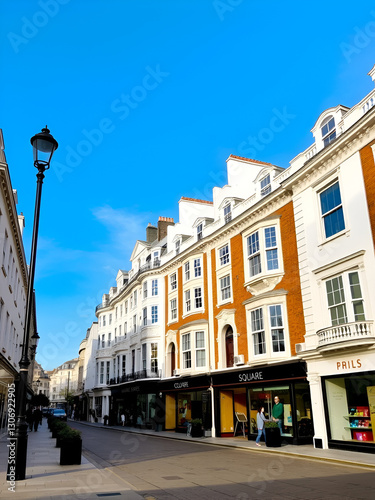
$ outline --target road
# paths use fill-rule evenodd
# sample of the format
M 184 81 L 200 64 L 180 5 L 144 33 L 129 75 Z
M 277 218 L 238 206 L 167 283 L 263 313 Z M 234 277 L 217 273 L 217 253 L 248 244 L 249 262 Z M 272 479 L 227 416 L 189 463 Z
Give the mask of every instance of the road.
M 109 470 L 147 500 L 163 500 L 182 499 L 223 500 L 234 499 L 238 500 L 259 499 L 295 500 L 302 499 L 347 500 L 374 499 L 375 472 L 360 467 L 339 465 L 321 461 L 275 456 L 271 454 L 209 445 L 202 443 L 183 441 L 116 431 L 111 429 L 96 428 L 74 423 L 74 427 L 82 431 L 84 455 L 98 467 Z

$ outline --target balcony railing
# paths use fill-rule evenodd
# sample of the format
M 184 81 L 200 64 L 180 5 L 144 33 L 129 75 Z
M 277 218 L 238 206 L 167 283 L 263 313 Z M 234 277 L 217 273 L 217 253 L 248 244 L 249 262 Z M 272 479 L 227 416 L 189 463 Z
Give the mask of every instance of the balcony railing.
M 128 374 L 113 378 L 110 379 L 109 385 L 121 384 L 122 383 L 141 379 L 156 378 L 161 378 L 161 369 L 156 372 L 148 370 L 142 370 L 140 371 Z
M 373 331 L 373 321 L 357 321 L 359 322 L 348 323 L 330 327 L 317 331 L 318 339 L 318 343 L 319 347 L 325 346 L 342 342 L 353 340 L 359 340 L 366 339 L 375 341 L 375 335 Z
M 143 273 L 149 270 L 160 267 L 161 263 L 160 259 L 154 259 L 152 262 L 150 261 L 141 266 L 137 272 L 129 278 L 129 280 L 124 286 L 120 288 L 119 292 L 121 292 L 126 288 L 136 279 Z M 101 309 L 105 308 L 109 305 L 109 301 L 103 305 L 102 303 L 96 306 L 96 312 Z

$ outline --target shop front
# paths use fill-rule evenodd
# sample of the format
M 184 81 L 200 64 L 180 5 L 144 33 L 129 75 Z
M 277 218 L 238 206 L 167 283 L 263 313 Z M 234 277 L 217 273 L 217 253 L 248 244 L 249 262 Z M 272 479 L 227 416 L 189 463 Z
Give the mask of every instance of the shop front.
M 200 419 L 204 428 L 206 437 L 211 435 L 212 422 L 210 380 L 209 376 L 205 375 L 203 376 L 197 376 L 173 378 L 163 381 L 159 383 L 159 388 L 163 401 L 165 409 L 165 430 L 175 430 L 176 432 L 187 433 L 189 423 L 193 420 Z
M 111 388 L 111 398 L 110 421 L 112 425 L 121 425 L 121 415 L 125 414 L 125 425 L 141 428 L 155 428 L 155 415 L 157 408 L 158 381 L 139 381 L 126 383 Z
M 310 381 L 312 401 L 314 406 L 314 413 L 320 413 L 321 418 L 315 421 L 314 445 L 318 448 L 328 448 L 343 449 L 371 453 L 375 453 L 375 443 L 373 431 L 375 424 L 375 361 L 374 351 L 367 350 L 367 352 L 358 351 L 354 354 L 339 355 L 338 353 L 326 355 L 322 358 L 308 361 L 308 376 Z
M 256 416 L 259 407 L 263 407 L 267 419 L 272 418 L 272 413 L 275 403 L 275 397 L 279 398 L 280 427 L 282 439 L 293 444 L 301 444 L 312 443 L 313 434 L 312 415 L 309 385 L 306 378 L 306 370 L 304 362 L 277 364 L 269 366 L 254 368 L 245 367 L 241 369 L 212 374 L 215 404 L 215 411 L 216 437 L 231 437 L 244 434 L 244 429 L 249 439 L 255 439 L 257 434 Z

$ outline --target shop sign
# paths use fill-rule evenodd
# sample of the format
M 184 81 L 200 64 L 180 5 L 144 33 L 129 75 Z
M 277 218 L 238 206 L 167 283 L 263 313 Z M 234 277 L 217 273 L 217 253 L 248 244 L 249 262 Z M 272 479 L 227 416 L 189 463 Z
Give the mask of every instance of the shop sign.
M 259 371 L 260 372 L 256 372 L 242 373 L 238 374 L 239 380 L 239 382 L 246 382 L 258 380 L 263 380 L 263 372 Z
M 176 389 L 187 388 L 189 387 L 189 383 L 186 381 L 184 382 L 178 382 L 174 383 L 174 388 Z
M 349 369 L 357 369 L 362 367 L 361 359 L 359 358 L 355 360 L 352 359 L 348 360 L 337 361 L 336 366 L 337 371 L 339 371 Z
M 122 390 L 122 392 L 140 392 L 140 386 L 134 386 L 130 387 L 124 387 Z

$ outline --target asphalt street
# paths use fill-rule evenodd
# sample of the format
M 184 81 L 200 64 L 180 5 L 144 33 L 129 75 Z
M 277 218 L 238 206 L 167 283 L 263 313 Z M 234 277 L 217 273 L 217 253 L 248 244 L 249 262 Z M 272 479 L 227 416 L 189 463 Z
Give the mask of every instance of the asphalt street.
M 358 466 L 338 465 L 322 461 L 260 453 L 250 450 L 235 449 L 194 442 L 181 441 L 154 436 L 121 432 L 112 429 L 88 427 L 75 422 L 73 426 L 82 431 L 84 454 L 97 468 L 112 472 L 116 481 L 120 480 L 146 499 L 168 500 L 175 499 L 190 499 L 219 500 L 230 499 L 243 500 L 259 498 L 274 499 L 292 499 L 357 500 L 374 498 L 375 472 Z

